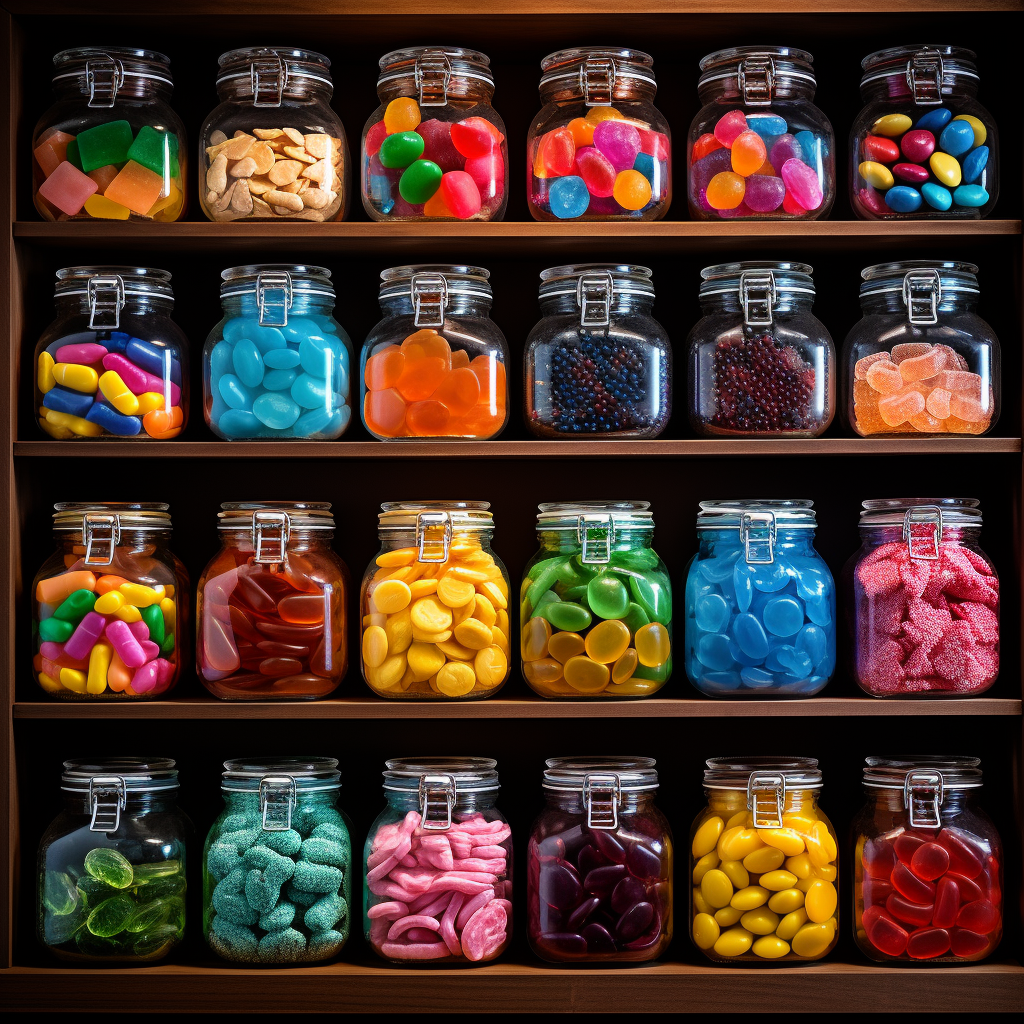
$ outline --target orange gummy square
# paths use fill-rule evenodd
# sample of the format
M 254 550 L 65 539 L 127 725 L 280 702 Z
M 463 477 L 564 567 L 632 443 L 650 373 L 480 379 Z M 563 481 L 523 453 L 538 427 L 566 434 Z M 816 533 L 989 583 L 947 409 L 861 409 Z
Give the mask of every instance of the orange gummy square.
M 159 198 L 163 183 L 162 176 L 130 159 L 103 192 L 106 197 L 140 215 L 146 215 Z
M 49 176 L 66 157 L 67 146 L 76 137 L 58 130 L 54 130 L 41 139 L 34 151 L 35 157 L 45 176 Z
M 87 172 L 88 176 L 96 182 L 100 192 L 104 192 L 105 190 L 118 175 L 118 168 L 114 165 L 106 165 Z

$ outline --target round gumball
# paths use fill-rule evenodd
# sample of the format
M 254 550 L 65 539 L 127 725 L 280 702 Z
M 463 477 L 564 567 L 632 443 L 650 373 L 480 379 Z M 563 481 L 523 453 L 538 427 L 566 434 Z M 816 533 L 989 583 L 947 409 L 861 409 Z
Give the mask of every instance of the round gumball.
M 971 126 L 974 135 L 973 142 L 973 146 L 981 146 L 987 141 L 987 129 L 983 122 L 975 116 L 965 114 L 961 114 L 952 119 L 955 121 L 962 121 L 966 122 Z
M 580 176 L 586 184 L 588 190 L 592 196 L 604 198 L 612 196 L 615 188 L 617 171 L 605 155 L 594 147 L 585 147 L 577 151 L 576 160 Z
M 557 219 L 576 219 L 585 213 L 590 203 L 590 194 L 583 179 L 577 175 L 565 175 L 552 181 L 549 186 L 548 197 L 551 212 Z
M 620 172 L 615 179 L 613 193 L 613 198 L 624 209 L 631 211 L 637 211 L 642 209 L 650 202 L 652 195 L 651 182 L 637 170 L 628 169 Z
M 421 159 L 413 162 L 403 173 L 399 181 L 399 192 L 403 200 L 413 206 L 424 203 L 436 193 L 440 185 L 443 173 L 440 167 L 431 161 Z
M 751 130 L 746 130 L 736 137 L 731 148 L 731 161 L 733 171 L 746 177 L 755 173 L 761 168 L 767 158 L 767 152 L 765 144 L 761 137 L 755 132 Z
M 745 179 L 734 172 L 725 171 L 715 175 L 707 186 L 706 196 L 708 204 L 715 210 L 728 210 L 735 209 L 743 201 L 745 193 Z
M 594 145 L 610 162 L 617 171 L 631 169 L 640 150 L 640 137 L 637 128 L 628 122 L 615 120 L 606 120 L 597 125 L 594 134 Z
M 415 99 L 408 97 L 398 97 L 390 102 L 386 108 L 383 119 L 388 134 L 414 130 L 419 124 L 421 120 L 419 105 Z
M 577 148 L 580 148 L 593 145 L 593 138 L 596 125 L 594 121 L 588 121 L 586 118 L 578 117 L 569 121 L 567 128 L 571 132 Z
M 479 188 L 471 176 L 465 171 L 453 171 L 443 174 L 438 192 L 443 196 L 445 203 L 457 219 L 468 219 L 479 213 L 482 204 Z
M 775 168 L 781 168 L 787 160 L 794 159 L 803 160 L 803 148 L 793 134 L 784 134 L 777 139 L 771 149 L 768 159 Z
M 942 130 L 939 139 L 939 146 L 941 150 L 953 157 L 958 157 L 967 153 L 975 144 L 975 136 L 974 129 L 968 121 L 955 118 Z
M 734 110 L 725 114 L 716 124 L 714 130 L 714 137 L 725 147 L 731 147 L 735 139 L 748 129 L 746 117 L 742 111 Z
M 467 158 L 479 157 L 488 154 L 495 146 L 494 136 L 480 123 L 483 119 L 473 119 L 478 123 L 472 123 L 465 121 L 458 122 L 451 125 L 451 141 L 460 154 Z

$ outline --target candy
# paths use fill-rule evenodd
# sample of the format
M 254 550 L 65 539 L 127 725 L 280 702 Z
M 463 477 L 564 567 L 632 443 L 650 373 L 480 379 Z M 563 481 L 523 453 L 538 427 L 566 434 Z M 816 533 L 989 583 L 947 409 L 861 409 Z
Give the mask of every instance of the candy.
M 970 208 L 977 208 L 986 205 L 990 198 L 989 193 L 982 187 L 978 185 L 961 185 L 953 192 L 953 202 L 960 206 Z
M 920 186 L 924 183 L 928 183 L 933 188 L 938 187 L 928 181 L 929 173 L 928 168 L 902 161 L 894 166 L 888 179 L 882 178 L 872 181 L 865 172 L 864 165 L 861 165 L 861 174 L 874 188 L 889 188 L 894 184 L 893 177 L 905 182 Z
M 858 169 L 860 174 L 871 187 L 883 189 L 887 189 L 892 187 L 894 183 L 893 172 L 896 168 L 891 171 L 881 163 L 866 161 L 860 164 Z
M 737 208 L 743 200 L 746 186 L 743 177 L 733 172 L 724 171 L 715 175 L 708 184 L 705 197 L 708 204 L 715 210 L 729 210 Z
M 884 201 L 891 210 L 898 213 L 908 213 L 913 212 L 920 208 L 922 201 L 921 194 L 913 188 L 905 186 L 896 186 L 885 193 Z
M 731 157 L 732 169 L 738 174 L 745 177 L 757 172 L 767 158 L 767 152 L 764 141 L 756 132 L 749 130 L 740 133 L 733 141 L 731 148 Z
M 613 196 L 615 200 L 624 210 L 642 210 L 652 199 L 652 189 L 650 181 L 639 170 L 622 170 L 616 177 L 613 190 Z M 611 124 L 615 122 L 604 122 L 604 124 Z
M 804 209 L 811 211 L 815 210 L 823 203 L 823 194 L 821 182 L 817 173 L 800 160 L 791 159 L 782 164 L 781 175 L 787 189 Z
M 935 151 L 936 143 L 934 135 L 926 130 L 918 129 L 907 132 L 902 138 L 900 144 L 900 150 L 907 160 L 916 163 L 923 163 L 928 160 Z
M 862 140 L 861 151 L 865 161 L 873 161 L 885 164 L 892 163 L 898 160 L 900 155 L 900 148 L 891 139 L 869 135 Z
M 582 179 L 590 195 L 605 198 L 613 195 L 617 177 L 617 172 L 610 160 L 594 147 L 586 147 L 579 150 L 576 155 L 576 159 Z
M 58 209 L 72 217 L 80 213 L 89 197 L 98 191 L 96 182 L 65 160 L 55 169 L 37 189 L 37 194 Z
M 900 136 L 911 128 L 913 123 L 909 117 L 903 114 L 889 114 L 878 118 L 872 126 L 871 133 L 887 137 L 896 137 Z
M 476 183 L 471 175 L 465 171 L 451 171 L 444 174 L 441 179 L 440 193 L 452 215 L 461 220 L 465 220 L 477 215 L 481 208 L 481 195 Z
M 381 146 L 379 153 L 380 162 L 386 168 L 406 168 L 423 154 L 424 148 L 424 138 L 415 131 L 405 131 L 388 135 Z
M 715 125 L 713 135 L 722 146 L 729 148 L 742 133 L 748 129 L 747 120 L 743 112 L 739 110 L 733 110 L 722 116 Z

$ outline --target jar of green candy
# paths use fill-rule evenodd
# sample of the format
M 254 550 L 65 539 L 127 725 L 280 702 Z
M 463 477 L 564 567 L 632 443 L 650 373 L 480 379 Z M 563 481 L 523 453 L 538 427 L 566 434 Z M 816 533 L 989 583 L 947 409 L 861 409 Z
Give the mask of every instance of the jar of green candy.
M 172 759 L 113 758 L 99 761 L 65 760 L 62 782 L 66 806 L 43 835 L 38 852 L 37 933 L 40 941 L 55 955 L 65 960 L 151 962 L 164 958 L 182 940 L 185 924 L 185 851 L 192 838 L 192 822 L 177 808 L 178 774 Z
M 278 964 L 321 961 L 335 957 L 348 939 L 351 913 L 351 845 L 348 818 L 336 807 L 341 783 L 336 758 L 283 757 L 257 760 L 243 759 L 225 761 L 222 786 L 225 807 L 209 831 L 203 856 L 203 922 L 206 941 L 215 953 L 227 960 L 256 964 Z

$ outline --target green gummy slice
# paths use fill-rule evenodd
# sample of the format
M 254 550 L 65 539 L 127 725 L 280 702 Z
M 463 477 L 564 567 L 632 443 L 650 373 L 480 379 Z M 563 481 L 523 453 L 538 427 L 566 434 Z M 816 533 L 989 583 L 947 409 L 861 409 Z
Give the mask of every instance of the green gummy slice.
M 156 878 L 144 885 L 139 885 L 135 892 L 141 898 L 149 899 L 169 897 L 183 893 L 186 887 L 186 881 L 183 874 L 177 874 L 160 878 Z
M 39 638 L 43 641 L 50 641 L 63 643 L 70 639 L 76 626 L 70 622 L 58 619 L 54 615 L 39 622 Z
M 86 856 L 84 862 L 85 869 L 92 877 L 117 889 L 124 889 L 131 885 L 134 873 L 132 866 L 128 860 L 116 850 L 108 848 L 97 848 L 90 851 Z
M 565 590 L 562 596 L 565 601 L 576 602 L 582 604 L 586 604 L 588 587 L 586 583 L 583 583 Z
M 650 619 L 642 606 L 635 602 L 630 602 L 628 613 L 621 619 L 633 636 L 642 626 L 649 624 Z
M 559 630 L 574 632 L 587 628 L 592 620 L 591 613 L 581 605 L 573 602 L 553 602 L 541 609 L 537 609 L 540 614 Z
M 538 574 L 536 565 L 531 572 L 533 581 L 527 592 L 527 598 L 532 608 L 536 609 L 541 599 L 559 579 L 564 564 L 566 560 L 562 559 L 553 559 L 540 564 L 545 565 Z
M 73 938 L 85 924 L 87 916 L 82 910 L 75 913 L 64 915 L 55 915 L 44 911 L 43 924 L 43 933 L 46 944 L 55 946 L 63 944 Z
M 68 144 L 66 150 L 66 159 L 77 169 L 82 170 L 81 157 L 79 152 L 79 148 L 77 138 L 73 138 Z
M 87 173 L 100 167 L 122 164 L 128 159 L 128 151 L 133 142 L 132 130 L 127 120 L 121 120 L 105 123 L 79 133 L 76 138 L 83 171 Z
M 667 626 L 672 620 L 671 592 L 668 580 L 662 573 L 652 572 L 645 577 L 634 575 L 629 576 L 629 584 L 633 597 L 644 609 L 651 620 Z
M 80 589 L 72 593 L 56 609 L 53 614 L 53 618 L 77 624 L 88 612 L 92 610 L 97 598 L 96 594 L 86 589 Z
M 165 627 L 163 613 L 158 603 L 140 609 L 141 616 L 149 630 L 149 640 L 158 645 L 162 645 L 165 639 Z
M 133 869 L 134 874 L 133 885 L 144 885 L 157 879 L 179 874 L 182 870 L 181 862 L 176 859 L 168 859 L 168 860 L 137 865 Z
M 122 893 L 114 896 L 104 901 L 94 908 L 89 915 L 87 922 L 88 929 L 93 935 L 103 938 L 107 938 L 117 935 L 125 929 L 135 910 L 135 902 L 127 895 Z
M 166 170 L 173 176 L 177 162 L 178 144 L 177 136 L 172 133 L 157 130 L 150 126 L 144 126 L 127 150 L 127 158 L 136 162 L 162 176 Z
M 584 562 L 580 553 L 572 557 L 572 565 L 573 571 L 579 575 L 582 579 L 589 580 L 593 578 L 600 573 L 604 569 L 604 565 Z
M 59 871 L 47 871 L 44 880 L 43 903 L 47 910 L 56 915 L 63 916 L 71 914 L 77 910 L 81 899 L 74 881 L 67 873 Z
M 133 954 L 140 959 L 156 959 L 166 954 L 181 937 L 181 931 L 178 925 L 172 924 L 163 924 L 155 927 L 139 936 L 135 941 L 132 947 Z
M 594 578 L 589 582 L 587 602 L 592 612 L 603 619 L 620 619 L 627 613 L 629 606 L 629 594 L 623 583 L 613 576 L 605 574 Z
M 154 899 L 136 906 L 126 925 L 127 931 L 137 933 L 146 931 L 168 921 L 174 908 L 172 901 L 168 899 Z

